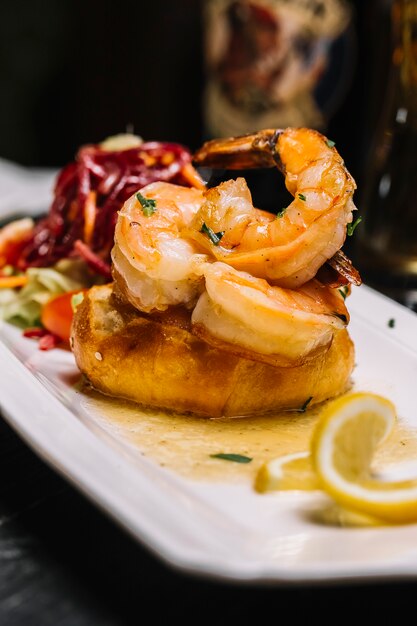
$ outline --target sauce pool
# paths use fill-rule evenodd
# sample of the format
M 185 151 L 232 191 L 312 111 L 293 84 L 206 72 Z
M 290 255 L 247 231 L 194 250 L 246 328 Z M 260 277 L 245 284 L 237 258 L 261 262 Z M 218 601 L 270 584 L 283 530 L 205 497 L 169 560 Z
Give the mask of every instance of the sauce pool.
M 187 478 L 212 482 L 248 482 L 253 484 L 258 470 L 263 463 L 283 455 L 309 450 L 311 436 L 324 404 L 319 405 L 303 412 L 290 411 L 254 417 L 210 419 L 188 415 L 181 415 L 161 410 L 144 408 L 130 402 L 105 396 L 85 386 L 82 390 L 81 404 L 85 414 L 114 438 L 128 444 L 160 465 Z M 399 419 L 393 432 L 376 454 L 375 469 L 388 469 L 396 464 L 417 459 L 417 431 Z M 236 454 L 252 458 L 251 463 L 239 463 L 210 457 L 220 453 Z

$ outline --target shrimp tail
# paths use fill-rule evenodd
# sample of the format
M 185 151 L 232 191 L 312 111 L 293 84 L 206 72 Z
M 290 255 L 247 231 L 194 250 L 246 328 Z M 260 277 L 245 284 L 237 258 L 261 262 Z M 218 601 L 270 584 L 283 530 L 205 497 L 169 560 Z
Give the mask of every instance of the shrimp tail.
M 277 129 L 267 129 L 252 134 L 224 139 L 217 139 L 206 142 L 194 155 L 193 158 L 195 165 L 215 168 L 236 169 L 247 169 L 281 167 L 281 161 L 279 154 L 276 148 L 279 136 L 282 134 L 283 130 Z
M 353 265 L 350 259 L 339 249 L 329 260 L 328 258 L 327 264 L 333 269 L 342 277 L 345 279 L 345 283 L 349 283 L 358 286 L 362 285 L 362 280 L 360 275 L 357 269 Z

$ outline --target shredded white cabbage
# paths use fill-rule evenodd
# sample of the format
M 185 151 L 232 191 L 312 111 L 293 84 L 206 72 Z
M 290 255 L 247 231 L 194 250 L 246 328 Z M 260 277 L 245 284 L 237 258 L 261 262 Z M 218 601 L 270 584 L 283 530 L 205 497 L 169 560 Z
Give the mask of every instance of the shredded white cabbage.
M 66 292 L 77 290 L 91 285 L 91 277 L 83 261 L 65 259 L 57 263 L 54 267 L 44 268 L 31 268 L 27 269 L 28 283 L 18 291 L 14 289 L 0 289 L 0 318 L 23 327 L 27 327 L 39 325 L 42 306 L 52 298 Z

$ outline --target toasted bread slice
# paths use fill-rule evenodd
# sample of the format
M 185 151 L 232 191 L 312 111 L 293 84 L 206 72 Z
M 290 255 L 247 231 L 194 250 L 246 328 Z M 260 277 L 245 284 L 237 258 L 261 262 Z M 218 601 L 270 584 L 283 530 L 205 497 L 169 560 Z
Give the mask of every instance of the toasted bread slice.
M 342 392 L 346 389 L 354 362 L 354 346 L 346 330 L 337 331 L 329 349 L 315 358 L 297 367 L 278 367 L 239 356 L 210 345 L 191 333 L 190 312 L 180 306 L 163 313 L 146 315 L 119 301 L 111 285 L 95 286 L 86 293 L 83 301 L 77 308 L 72 328 L 72 346 L 78 366 L 95 388 L 103 393 L 128 399 L 146 406 L 166 408 L 178 412 L 190 412 L 209 417 L 250 415 L 289 409 L 301 409 L 310 397 L 310 406 Z

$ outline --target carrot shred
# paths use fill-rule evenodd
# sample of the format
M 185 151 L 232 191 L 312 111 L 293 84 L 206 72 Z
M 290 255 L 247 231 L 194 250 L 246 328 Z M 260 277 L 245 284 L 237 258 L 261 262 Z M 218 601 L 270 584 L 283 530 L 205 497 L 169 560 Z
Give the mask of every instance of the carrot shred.
M 96 191 L 90 191 L 87 196 L 84 206 L 84 239 L 85 243 L 90 244 L 93 235 L 96 218 Z
M 25 275 L 21 275 L 17 276 L 0 276 L 0 288 L 10 288 L 23 287 L 28 281 L 28 277 Z
M 193 187 L 203 190 L 206 189 L 206 185 L 200 175 L 191 163 L 187 163 L 181 168 L 180 173 L 184 180 Z

